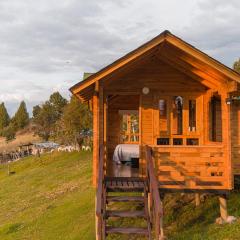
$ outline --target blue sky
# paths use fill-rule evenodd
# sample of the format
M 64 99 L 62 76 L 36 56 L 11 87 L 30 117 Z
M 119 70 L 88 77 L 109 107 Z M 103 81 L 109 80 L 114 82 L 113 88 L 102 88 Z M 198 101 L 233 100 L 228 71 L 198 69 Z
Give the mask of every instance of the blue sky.
M 186 0 L 182 1 L 176 0 L 87 0 L 67 0 L 63 1 L 51 0 L 34 1 L 30 0 L 0 0 L 0 100 L 5 102 L 9 112 L 13 114 L 21 100 L 25 100 L 30 112 L 33 105 L 44 102 L 53 91 L 59 91 L 67 98 L 70 94 L 68 89 L 82 78 L 83 72 L 94 72 L 167 29 L 227 65 L 231 67 L 233 63 L 240 55 L 240 29 L 239 25 L 240 19 L 240 0 Z

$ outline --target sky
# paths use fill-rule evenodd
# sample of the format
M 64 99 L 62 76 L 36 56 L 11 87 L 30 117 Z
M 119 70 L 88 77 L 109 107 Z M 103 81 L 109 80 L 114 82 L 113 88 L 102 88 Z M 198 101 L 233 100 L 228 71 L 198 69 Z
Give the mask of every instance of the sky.
M 64 97 L 69 98 L 70 94 L 68 89 L 73 85 L 81 80 L 84 72 L 95 72 L 125 54 L 159 34 L 166 29 L 230 67 L 240 56 L 240 29 L 239 25 L 240 19 L 240 0 L 234 0 L 144 0 L 43 0 L 39 1 L 29 0 L 0 0 L 0 102 L 4 102 L 11 116 L 13 115 L 22 99 L 26 102 L 30 113 L 33 105 L 44 103 L 52 92 L 59 91 Z

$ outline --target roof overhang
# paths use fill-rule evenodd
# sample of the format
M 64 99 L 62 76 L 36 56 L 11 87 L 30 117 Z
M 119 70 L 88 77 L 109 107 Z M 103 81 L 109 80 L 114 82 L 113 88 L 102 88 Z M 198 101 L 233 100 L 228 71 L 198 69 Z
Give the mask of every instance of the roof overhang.
M 205 85 L 209 87 L 220 84 L 224 84 L 228 87 L 229 85 L 229 91 L 234 91 L 237 87 L 237 83 L 240 82 L 240 74 L 204 53 L 181 39 L 167 31 L 165 31 L 146 43 L 97 72 L 88 77 L 84 80 L 71 87 L 70 91 L 79 98 L 85 101 L 90 100 L 95 90 L 94 84 L 102 79 L 106 78 L 118 71 L 121 71 L 125 67 L 152 52 L 157 53 L 160 59 L 172 65 L 180 70 L 186 71 L 190 75 L 198 77 L 207 83 Z

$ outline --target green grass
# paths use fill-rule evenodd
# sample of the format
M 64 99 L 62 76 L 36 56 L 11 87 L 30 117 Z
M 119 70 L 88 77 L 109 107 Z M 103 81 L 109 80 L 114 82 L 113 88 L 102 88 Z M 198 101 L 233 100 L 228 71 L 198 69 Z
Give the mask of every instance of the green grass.
M 39 158 L 31 157 L 12 164 L 11 163 L 10 170 L 16 173 L 9 176 L 7 174 L 7 165 L 0 166 L 0 240 L 37 239 L 47 240 L 68 239 L 94 239 L 95 234 L 94 219 L 94 191 L 91 185 L 91 154 L 81 153 L 66 154 L 47 154 Z
M 0 165 L 0 240 L 7 240 L 95 240 L 95 226 L 94 207 L 95 191 L 91 185 L 91 154 L 87 153 L 56 153 L 54 154 L 46 154 L 40 158 L 30 157 L 14 163 L 10 164 L 10 170 L 15 173 L 9 176 L 7 176 L 7 165 Z M 216 225 L 215 220 L 219 215 L 219 208 L 218 199 L 213 196 L 207 196 L 206 201 L 196 208 L 194 205 L 193 196 L 176 194 L 172 195 L 167 195 L 164 200 L 165 214 L 164 222 L 166 234 L 169 240 L 235 240 L 240 239 L 240 222 L 238 219 L 234 224 Z M 235 192 L 231 194 L 228 204 L 229 214 L 238 217 L 240 216 L 240 192 Z M 120 222 L 121 226 L 132 224 L 143 226 L 144 222 L 128 220 L 124 220 Z M 108 237 L 108 240 L 112 239 L 140 239 L 139 237 L 129 236 L 115 236 Z M 117 226 L 118 222 L 112 219 L 111 224 Z M 120 205 L 121 208 L 127 208 L 123 205 Z M 117 208 L 116 204 L 111 207 Z

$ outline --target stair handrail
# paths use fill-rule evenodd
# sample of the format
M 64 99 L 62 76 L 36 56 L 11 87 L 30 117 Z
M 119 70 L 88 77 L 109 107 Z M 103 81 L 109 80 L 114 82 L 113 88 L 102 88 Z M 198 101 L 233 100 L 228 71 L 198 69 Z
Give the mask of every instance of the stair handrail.
M 157 176 L 156 178 L 154 166 L 153 162 L 152 149 L 150 146 L 146 146 L 146 153 L 147 171 L 147 175 L 149 187 L 149 190 L 151 197 L 153 205 L 153 213 L 154 220 L 156 240 L 157 239 L 163 238 L 163 227 L 162 223 L 163 211 L 162 203 L 160 197 L 158 183 Z
M 97 224 L 96 229 L 97 227 L 97 238 L 95 239 L 101 240 L 102 238 L 103 212 L 103 195 L 104 185 L 103 187 L 104 181 L 104 149 L 102 145 L 99 148 L 99 156 L 98 175 L 97 191 L 96 200 L 96 208 Z

